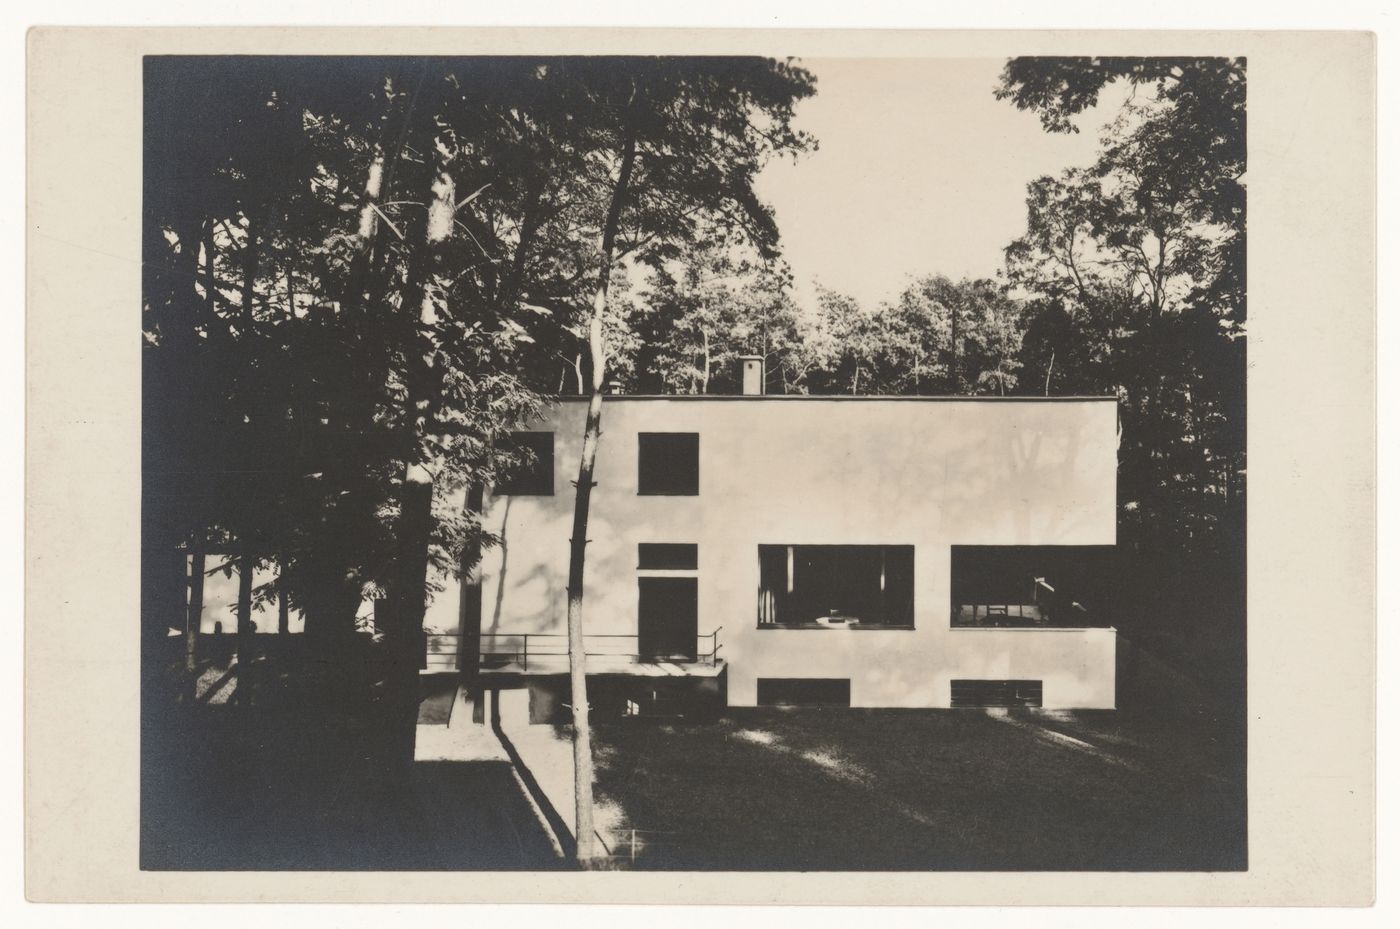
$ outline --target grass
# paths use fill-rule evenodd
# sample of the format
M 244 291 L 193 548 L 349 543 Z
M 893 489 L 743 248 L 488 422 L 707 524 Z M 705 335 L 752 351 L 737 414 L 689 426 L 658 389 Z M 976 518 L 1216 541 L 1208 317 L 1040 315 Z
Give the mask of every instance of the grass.
M 614 720 L 596 726 L 600 795 L 620 806 L 647 846 L 637 865 L 677 869 L 892 870 L 1235 870 L 1245 868 L 1244 791 L 1238 722 L 1204 715 L 1172 718 L 1114 712 L 1051 715 L 1021 711 L 999 718 L 977 711 L 735 709 L 714 723 Z
M 626 826 L 639 831 L 638 868 L 716 870 L 1234 870 L 1246 867 L 1243 718 L 1195 710 L 1170 715 L 1131 710 L 1058 714 L 1017 710 L 999 718 L 979 711 L 730 709 L 718 720 L 597 719 L 594 726 L 599 796 L 621 809 Z M 382 767 L 388 723 L 369 688 L 349 687 L 271 662 L 260 666 L 254 706 L 200 700 L 156 712 L 143 732 L 142 867 L 156 869 L 550 869 L 561 865 L 507 765 L 487 762 L 415 764 L 410 783 L 386 781 Z M 437 689 L 429 687 L 427 716 L 438 713 Z

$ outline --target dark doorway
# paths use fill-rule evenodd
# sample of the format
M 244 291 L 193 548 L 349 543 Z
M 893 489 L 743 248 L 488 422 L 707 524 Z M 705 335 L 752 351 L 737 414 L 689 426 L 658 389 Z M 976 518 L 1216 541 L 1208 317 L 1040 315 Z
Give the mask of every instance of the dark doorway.
M 638 636 L 640 657 L 646 660 L 661 659 L 695 661 L 697 656 L 698 612 L 697 607 L 698 583 L 695 577 L 643 577 L 638 579 L 639 587 Z

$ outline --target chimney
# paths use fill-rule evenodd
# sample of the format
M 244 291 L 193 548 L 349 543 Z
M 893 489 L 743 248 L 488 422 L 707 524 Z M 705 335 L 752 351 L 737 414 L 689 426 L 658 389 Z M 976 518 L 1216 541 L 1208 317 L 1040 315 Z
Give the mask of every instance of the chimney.
M 746 396 L 756 396 L 764 394 L 764 361 L 762 356 L 752 355 L 740 356 L 742 368 L 742 394 Z

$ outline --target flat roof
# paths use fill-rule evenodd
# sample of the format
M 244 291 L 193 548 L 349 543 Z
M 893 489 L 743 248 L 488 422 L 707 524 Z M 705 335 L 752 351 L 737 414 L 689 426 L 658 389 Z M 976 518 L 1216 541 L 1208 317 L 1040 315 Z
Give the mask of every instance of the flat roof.
M 830 401 L 857 402 L 882 401 L 917 402 L 998 402 L 1006 403 L 1023 402 L 1043 403 L 1066 402 L 1117 402 L 1118 397 L 1113 395 L 1044 396 L 956 395 L 858 395 L 836 394 L 767 394 L 757 395 L 735 394 L 604 394 L 608 401 L 628 400 L 657 401 Z M 557 401 L 588 401 L 589 395 L 563 395 L 551 398 Z

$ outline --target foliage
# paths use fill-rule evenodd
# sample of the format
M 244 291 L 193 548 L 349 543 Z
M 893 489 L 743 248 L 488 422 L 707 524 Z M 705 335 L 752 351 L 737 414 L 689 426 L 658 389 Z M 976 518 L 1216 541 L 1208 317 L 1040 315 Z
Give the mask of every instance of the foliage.
M 1189 642 L 1196 666 L 1207 653 L 1235 656 L 1230 667 L 1242 670 L 1245 512 L 1245 62 L 1241 59 L 1025 59 L 1008 61 L 997 95 L 1039 115 L 1047 131 L 1077 131 L 1074 121 L 1110 84 L 1131 85 L 1132 98 L 1102 135 L 1099 156 L 1092 165 L 1035 180 L 1027 190 L 1028 231 L 1006 249 L 1009 279 L 1026 301 L 1021 390 L 1049 394 L 1115 394 L 1120 398 L 1119 542 L 1133 557 L 1128 564 L 1141 616 L 1122 618 L 1138 640 L 1165 635 Z
M 805 333 L 804 349 L 813 361 L 804 374 L 802 387 L 812 393 L 948 395 L 953 394 L 1008 394 L 1018 382 L 1021 306 L 999 283 L 985 279 L 951 280 L 944 276 L 930 276 L 911 281 L 894 302 L 866 308 L 850 297 L 819 287 L 816 313 Z
M 626 324 L 636 334 L 639 350 L 633 373 L 623 384 L 641 393 L 737 393 L 740 386 L 740 358 L 748 354 L 764 357 L 770 392 L 783 392 L 800 377 L 802 341 L 797 308 L 789 292 L 787 275 L 775 262 L 764 262 L 753 251 L 703 241 L 682 261 L 669 262 L 649 269 L 647 286 L 627 313 Z
M 308 612 L 308 628 L 347 627 L 362 596 L 381 596 L 397 582 L 404 467 L 420 461 L 433 472 L 429 554 L 437 574 L 455 571 L 487 538 L 465 502 L 469 489 L 520 463 L 498 440 L 560 389 L 561 362 L 586 376 L 585 324 L 621 131 L 633 136 L 639 153 L 634 193 L 624 205 L 618 254 L 643 267 L 674 266 L 700 236 L 773 258 L 777 232 L 771 212 L 752 195 L 752 180 L 768 156 L 808 145 L 790 126 L 792 103 L 810 91 L 810 76 L 792 64 L 758 59 L 523 58 L 153 59 L 148 63 L 145 210 L 145 548 L 156 552 L 183 543 L 239 552 L 282 567 L 277 587 Z M 620 313 L 609 332 L 630 357 L 641 344 Z M 432 214 L 444 191 L 453 193 L 444 210 Z
M 144 545 L 155 551 L 187 542 L 284 566 L 277 591 L 332 626 L 393 585 L 406 462 L 433 464 L 429 556 L 439 572 L 454 571 L 489 539 L 465 504 L 470 489 L 521 463 L 497 441 L 554 394 L 584 392 L 593 375 L 587 344 L 592 297 L 608 274 L 604 335 L 609 377 L 631 392 L 733 392 L 741 354 L 765 357 L 769 393 L 1116 395 L 1121 398 L 1122 541 L 1147 553 L 1237 551 L 1243 533 L 1245 252 L 1245 62 L 1227 59 L 1024 58 L 1008 61 L 996 94 L 1063 133 L 1111 87 L 1132 86 L 1132 98 L 1104 132 L 1096 162 L 1033 181 L 1027 192 L 1027 230 L 1008 247 L 1005 280 L 952 280 L 933 274 L 910 280 L 894 301 L 870 307 L 820 288 L 813 306 L 798 305 L 778 254 L 776 220 L 752 189 L 765 162 L 810 150 L 815 143 L 792 127 L 793 107 L 815 89 L 812 76 L 793 63 L 751 58 L 524 58 L 152 59 L 147 64 L 143 325 L 145 338 Z M 446 227 L 434 240 L 428 213 L 446 183 L 454 193 Z M 618 198 L 618 167 L 630 147 L 635 170 Z M 616 240 L 605 257 L 602 233 L 616 201 Z

